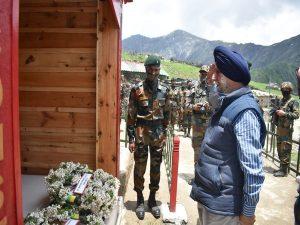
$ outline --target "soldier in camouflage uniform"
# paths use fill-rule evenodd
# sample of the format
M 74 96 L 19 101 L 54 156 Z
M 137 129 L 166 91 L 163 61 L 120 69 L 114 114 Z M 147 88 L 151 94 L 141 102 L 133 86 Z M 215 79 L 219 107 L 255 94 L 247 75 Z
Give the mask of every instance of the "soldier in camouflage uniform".
M 203 140 L 204 136 L 208 123 L 210 116 L 211 118 L 212 110 L 207 100 L 208 96 L 208 91 L 206 81 L 207 76 L 208 68 L 207 66 L 202 66 L 199 72 L 199 79 L 198 83 L 193 90 L 189 97 L 189 100 L 187 104 L 188 108 L 192 109 L 192 146 L 194 150 L 194 163 L 196 163 L 199 157 L 200 151 L 200 147 Z
M 150 191 L 150 195 L 148 201 L 148 205 L 151 212 L 155 218 L 160 218 L 160 210 L 156 203 L 155 196 L 156 191 L 159 189 L 160 175 L 160 167 L 162 160 L 162 149 L 165 143 L 166 135 L 166 131 L 169 121 L 169 109 L 170 105 L 169 100 L 168 87 L 159 82 L 158 78 L 160 70 L 160 59 L 155 56 L 149 56 L 146 60 L 144 65 L 145 65 L 147 76 L 144 82 L 141 82 L 133 87 L 130 94 L 128 111 L 127 128 L 129 139 L 129 150 L 134 153 L 135 166 L 134 167 L 134 189 L 137 193 L 137 203 L 136 214 L 139 219 L 144 219 L 145 212 L 144 205 L 143 188 L 144 190 L 144 176 L 146 168 L 148 155 L 148 150 L 150 150 L 150 183 L 149 187 Z
M 187 82 L 187 89 L 184 93 L 183 112 L 183 121 L 184 137 L 190 137 L 190 133 L 192 122 L 192 107 L 190 107 L 193 93 L 193 84 L 190 80 L 188 81 Z
M 280 169 L 274 172 L 274 177 L 280 177 L 287 176 L 291 155 L 292 146 L 292 142 L 293 126 L 294 120 L 299 118 L 299 104 L 296 100 L 292 99 L 291 95 L 293 88 L 292 84 L 289 82 L 283 82 L 281 86 L 281 90 L 283 97 L 279 102 L 279 105 L 271 110 L 272 121 L 274 122 L 277 127 L 277 146 L 278 156 L 280 160 Z
M 121 89 L 120 93 L 121 111 L 121 118 L 125 118 L 127 112 L 128 102 L 129 100 L 130 86 L 129 82 L 125 79 L 124 75 L 122 75 L 121 78 Z
M 174 132 L 174 127 L 177 122 L 178 118 L 178 107 L 179 99 L 177 89 L 176 91 L 175 80 L 173 79 L 171 79 L 171 87 L 169 92 L 170 100 L 170 123 L 172 127 L 172 132 Z
M 182 131 L 183 131 L 183 109 L 185 98 L 185 87 L 182 83 L 181 86 L 181 88 L 179 92 L 178 93 L 178 110 L 177 108 L 178 116 L 178 122 L 179 130 Z

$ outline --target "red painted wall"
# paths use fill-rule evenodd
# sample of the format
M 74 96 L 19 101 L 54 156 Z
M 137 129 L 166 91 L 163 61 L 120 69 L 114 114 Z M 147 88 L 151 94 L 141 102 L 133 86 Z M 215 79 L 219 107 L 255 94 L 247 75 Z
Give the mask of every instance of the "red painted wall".
M 19 136 L 18 99 L 18 24 L 19 4 L 18 0 L 0 0 L 0 73 L 0 78 L 1 82 L 0 91 L 0 170 L 0 224 L 17 225 L 22 224 L 21 184 L 19 140 Z

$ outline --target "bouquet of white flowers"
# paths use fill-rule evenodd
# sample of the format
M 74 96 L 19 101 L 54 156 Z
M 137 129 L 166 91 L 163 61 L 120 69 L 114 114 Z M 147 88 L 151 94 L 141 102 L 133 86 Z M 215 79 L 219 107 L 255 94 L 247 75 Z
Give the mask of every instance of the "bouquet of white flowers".
M 89 169 L 87 165 L 83 165 L 79 163 L 67 162 L 62 162 L 59 166 L 59 168 L 55 170 L 51 169 L 48 175 L 45 179 L 46 185 L 50 199 L 51 202 L 59 204 L 64 204 L 68 195 L 73 192 L 72 191 L 76 185 L 77 185 L 83 174 L 88 173 L 93 173 L 93 171 Z
M 80 209 L 87 211 L 91 211 L 93 214 L 107 218 L 112 208 L 116 201 L 119 187 L 119 182 L 116 178 L 100 169 L 97 169 L 93 175 L 93 179 L 89 183 L 83 194 L 81 196 L 81 203 L 79 206 Z
M 77 208 L 63 208 L 62 206 L 58 205 L 52 205 L 45 208 L 31 213 L 25 218 L 24 223 L 26 225 L 61 225 L 68 224 L 69 220 L 76 221 L 77 221 L 77 224 L 101 225 L 105 225 L 105 224 L 102 218 L 92 214 L 91 215 L 83 216 L 79 217 L 78 210 Z
M 63 210 L 61 206 L 59 205 L 53 205 L 51 206 L 47 206 L 49 207 L 39 210 L 38 210 L 27 215 L 27 216 L 24 221 L 25 225 L 44 225 L 61 224 L 69 218 L 69 214 L 68 211 Z
M 67 219 L 74 219 L 80 221 L 80 224 L 100 225 L 104 225 L 103 219 L 106 219 L 109 215 L 117 199 L 118 191 L 120 184 L 118 179 L 100 169 L 99 169 L 94 172 L 88 168 L 88 166 L 77 163 L 69 162 L 64 162 L 59 165 L 59 168 L 55 170 L 51 169 L 48 175 L 45 179 L 46 185 L 52 206 L 39 210 L 28 215 L 25 220 L 25 225 L 54 224 L 64 224 Z

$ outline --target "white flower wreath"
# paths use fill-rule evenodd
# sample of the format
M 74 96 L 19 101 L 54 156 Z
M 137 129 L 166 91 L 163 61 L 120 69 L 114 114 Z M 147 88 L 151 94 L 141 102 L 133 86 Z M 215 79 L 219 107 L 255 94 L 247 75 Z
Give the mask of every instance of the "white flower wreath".
M 117 199 L 119 186 L 120 186 L 119 180 L 113 176 L 105 172 L 101 169 L 99 169 L 94 172 L 89 169 L 87 165 L 83 165 L 79 163 L 68 162 L 64 162 L 59 165 L 59 168 L 55 170 L 51 169 L 45 180 L 46 185 L 52 206 L 39 210 L 28 215 L 25 220 L 25 225 L 54 224 L 58 224 L 52 221 L 61 222 L 71 218 L 77 217 L 81 224 L 100 225 L 104 225 L 103 219 L 106 219 L 109 215 Z M 93 175 L 89 180 L 85 189 L 82 194 L 75 194 L 74 190 L 84 174 L 88 173 Z

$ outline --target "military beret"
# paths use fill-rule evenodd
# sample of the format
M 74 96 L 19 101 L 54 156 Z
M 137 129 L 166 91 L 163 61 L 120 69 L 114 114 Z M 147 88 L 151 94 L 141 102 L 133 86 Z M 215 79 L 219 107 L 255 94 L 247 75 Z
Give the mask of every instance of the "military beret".
M 145 61 L 144 66 L 160 66 L 161 62 L 160 58 L 157 56 L 153 55 L 149 55 Z
M 240 82 L 247 86 L 249 82 L 250 82 L 251 78 L 247 61 L 244 59 L 242 55 L 235 51 L 233 51 L 223 46 L 219 46 L 214 49 L 214 56 L 217 67 L 227 78 L 236 82 Z

